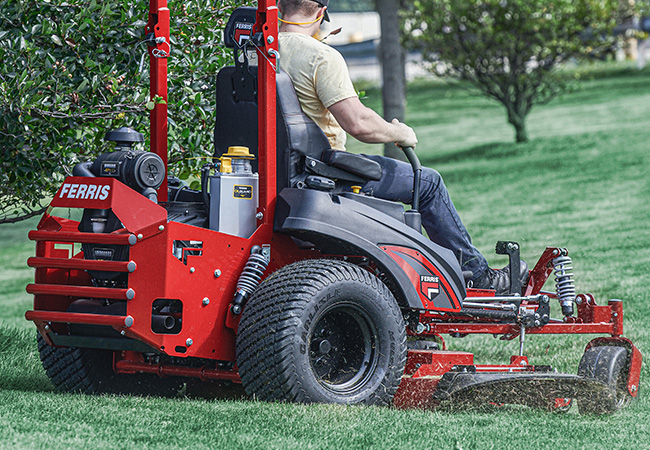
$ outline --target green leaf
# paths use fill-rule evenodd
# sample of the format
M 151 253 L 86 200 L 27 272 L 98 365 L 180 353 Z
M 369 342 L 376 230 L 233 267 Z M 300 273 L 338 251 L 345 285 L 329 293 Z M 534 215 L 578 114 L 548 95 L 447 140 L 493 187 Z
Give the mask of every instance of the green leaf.
M 182 180 L 186 180 L 190 177 L 190 173 L 189 169 L 185 168 L 180 172 L 179 177 Z
M 51 34 L 51 39 L 56 45 L 61 46 L 63 45 L 63 43 L 62 41 L 57 35 L 53 34 L 52 36 Z

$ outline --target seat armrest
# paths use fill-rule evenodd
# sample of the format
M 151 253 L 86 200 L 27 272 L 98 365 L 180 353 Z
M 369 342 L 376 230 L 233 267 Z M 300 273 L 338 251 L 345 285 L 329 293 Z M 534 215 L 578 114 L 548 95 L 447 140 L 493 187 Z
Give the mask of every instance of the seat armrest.
M 331 166 L 359 176 L 365 179 L 377 181 L 381 179 L 382 173 L 382 169 L 379 163 L 364 156 L 346 152 L 345 151 L 325 150 L 321 158 L 323 162 Z

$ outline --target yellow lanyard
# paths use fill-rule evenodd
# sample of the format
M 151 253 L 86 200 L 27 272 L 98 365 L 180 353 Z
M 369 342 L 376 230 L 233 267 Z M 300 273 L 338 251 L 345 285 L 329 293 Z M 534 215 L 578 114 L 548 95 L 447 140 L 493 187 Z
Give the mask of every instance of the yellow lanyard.
M 315 23 L 323 18 L 323 15 L 321 15 L 314 20 L 310 22 L 305 22 L 301 23 L 297 22 L 292 22 L 284 20 L 280 18 L 278 18 L 279 21 L 286 24 L 295 25 L 310 25 L 314 23 Z

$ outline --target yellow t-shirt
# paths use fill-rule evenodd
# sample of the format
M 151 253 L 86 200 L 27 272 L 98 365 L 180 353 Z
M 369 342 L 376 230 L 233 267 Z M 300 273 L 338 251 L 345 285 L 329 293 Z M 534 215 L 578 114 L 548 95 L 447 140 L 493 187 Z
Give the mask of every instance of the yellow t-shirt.
M 280 67 L 289 75 L 304 113 L 316 123 L 325 133 L 333 149 L 344 150 L 347 136 L 345 132 L 328 109 L 332 105 L 342 100 L 357 96 L 348 72 L 347 66 L 341 54 L 331 47 L 311 37 L 298 33 L 280 32 L 279 37 Z

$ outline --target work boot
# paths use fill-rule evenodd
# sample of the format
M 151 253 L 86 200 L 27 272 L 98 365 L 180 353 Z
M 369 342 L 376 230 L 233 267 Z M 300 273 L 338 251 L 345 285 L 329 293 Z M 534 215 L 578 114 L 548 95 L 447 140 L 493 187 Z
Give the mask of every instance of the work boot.
M 499 270 L 489 268 L 481 275 L 468 283 L 468 286 L 476 289 L 488 289 L 495 290 L 497 295 L 501 295 L 510 294 L 510 282 L 511 278 L 509 265 Z M 522 287 L 525 286 L 529 275 L 527 262 L 520 260 L 520 279 Z

